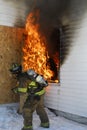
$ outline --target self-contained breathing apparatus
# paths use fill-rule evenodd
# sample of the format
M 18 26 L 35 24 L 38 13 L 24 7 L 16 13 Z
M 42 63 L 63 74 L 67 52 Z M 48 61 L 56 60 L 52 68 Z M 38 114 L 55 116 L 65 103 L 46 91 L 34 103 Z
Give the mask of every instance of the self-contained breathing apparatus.
M 22 66 L 17 64 L 13 64 L 10 70 L 12 73 L 13 74 L 17 74 L 17 76 L 18 78 L 20 74 L 20 77 L 23 76 L 23 75 L 27 77 L 26 78 L 31 80 L 32 81 L 28 83 L 27 87 L 23 87 L 17 86 L 11 90 L 14 90 L 12 91 L 19 94 L 23 93 L 21 94 L 26 93 L 28 94 L 28 96 L 27 100 L 29 100 L 33 99 L 31 100 L 35 99 L 39 100 L 41 95 L 43 95 L 45 92 L 44 87 L 48 86 L 48 82 L 45 80 L 43 76 L 37 73 L 32 69 L 27 70 L 25 73 L 23 72 L 22 71 Z M 25 74 L 27 75 L 25 75 L 23 74 Z
M 46 81 L 43 76 L 37 73 L 32 69 L 29 69 L 27 72 L 27 73 L 31 79 L 32 79 L 38 83 L 43 87 L 49 86 L 48 85 L 47 79 Z
M 29 96 L 34 98 L 36 98 L 34 99 L 40 100 L 40 96 L 44 94 L 45 92 L 44 87 L 48 86 L 48 82 L 45 80 L 43 76 L 37 73 L 32 69 L 29 69 L 27 72 L 27 73 L 32 81 L 29 85 L 28 89 L 32 96 Z M 33 86 L 33 87 L 32 88 L 32 86 Z M 35 89 L 34 90 L 34 88 L 35 88 Z

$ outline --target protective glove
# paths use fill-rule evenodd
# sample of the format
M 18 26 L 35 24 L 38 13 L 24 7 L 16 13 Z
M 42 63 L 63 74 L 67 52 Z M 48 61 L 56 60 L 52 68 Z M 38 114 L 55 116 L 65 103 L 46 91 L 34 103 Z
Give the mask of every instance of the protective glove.
M 18 89 L 19 88 L 15 87 L 11 89 L 13 92 L 17 94 L 18 93 Z

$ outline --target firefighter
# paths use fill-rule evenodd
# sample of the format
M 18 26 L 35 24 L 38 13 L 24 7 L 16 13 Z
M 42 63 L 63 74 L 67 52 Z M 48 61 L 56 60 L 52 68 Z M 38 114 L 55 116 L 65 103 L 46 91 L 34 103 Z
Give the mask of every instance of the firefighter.
M 12 88 L 12 90 L 14 93 L 18 93 L 18 89 L 20 89 L 26 87 L 27 87 L 27 82 L 31 81 L 30 80 L 28 74 L 26 72 L 22 72 L 22 66 L 16 63 L 13 63 L 11 66 L 10 71 L 15 77 L 17 80 L 16 87 Z M 19 93 L 19 107 L 17 112 L 19 113 L 17 114 L 22 114 L 23 108 L 24 103 L 27 97 L 27 93 Z
M 26 94 L 26 99 L 23 106 L 23 112 L 24 124 L 24 128 L 23 126 L 22 130 L 33 130 L 32 121 L 33 113 L 36 109 L 36 111 L 40 118 L 41 122 L 41 127 L 48 128 L 49 128 L 49 121 L 46 111 L 45 111 L 43 102 L 45 91 L 44 87 L 48 86 L 48 82 L 43 78 L 44 77 L 36 73 L 33 69 L 30 69 L 26 72 L 25 73 L 28 80 L 25 80 L 26 84 L 25 86 L 23 85 L 22 86 L 21 88 L 19 84 L 19 87 L 17 87 L 17 92 L 22 94 Z M 24 82 L 23 79 L 22 81 Z M 25 84 L 23 83 L 21 84 Z

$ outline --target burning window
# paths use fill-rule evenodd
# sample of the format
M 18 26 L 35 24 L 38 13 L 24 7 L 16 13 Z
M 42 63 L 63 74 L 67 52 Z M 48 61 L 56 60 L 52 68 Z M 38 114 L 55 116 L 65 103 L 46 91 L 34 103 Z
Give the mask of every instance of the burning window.
M 49 49 L 47 49 L 47 42 L 46 37 L 41 34 L 39 30 L 40 26 L 39 26 L 38 22 L 35 22 L 36 20 L 38 21 L 39 17 L 39 12 L 37 11 L 38 12 L 34 12 L 30 13 L 27 19 L 26 24 L 26 31 L 27 35 L 24 46 L 23 47 L 23 66 L 24 70 L 27 70 L 31 68 L 35 70 L 38 73 L 44 76 L 48 81 L 53 82 L 59 82 L 58 79 L 59 63 L 59 53 L 57 43 L 56 44 L 55 49 L 56 47 L 55 54 L 54 52 L 51 56 L 49 53 Z M 54 28 L 54 31 L 53 31 L 51 36 L 50 37 L 51 43 L 54 44 L 54 43 L 51 42 L 54 42 L 58 42 L 58 39 L 56 39 L 58 34 L 57 29 L 56 32 Z M 52 47 L 51 49 L 53 49 Z

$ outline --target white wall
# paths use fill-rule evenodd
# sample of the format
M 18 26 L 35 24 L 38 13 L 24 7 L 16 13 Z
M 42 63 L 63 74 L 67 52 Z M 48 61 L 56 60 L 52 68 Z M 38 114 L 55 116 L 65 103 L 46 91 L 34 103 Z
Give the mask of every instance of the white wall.
M 27 15 L 27 11 L 29 11 L 29 7 L 30 7 L 28 3 L 28 7 L 27 9 L 27 5 L 24 0 L 0 0 L 0 25 L 10 26 L 14 27 L 12 26 L 20 27 L 24 27 L 25 25 L 25 23 Z
M 46 104 L 47 107 L 49 107 L 49 103 L 55 110 L 55 106 L 58 106 L 56 110 L 57 110 L 74 114 L 79 115 L 85 117 L 87 117 L 87 14 L 86 14 L 83 19 L 81 23 L 78 27 L 74 36 L 74 38 L 72 42 L 72 46 L 69 54 L 65 62 L 62 66 L 60 72 L 60 81 L 61 83 L 55 91 L 55 89 L 54 85 L 49 88 L 51 89 L 47 92 L 49 96 L 49 93 L 55 94 L 53 93 L 56 91 L 55 95 L 54 100 L 55 98 L 55 96 L 58 100 L 57 103 L 55 99 L 54 104 L 52 101 L 51 103 L 51 101 L 53 97 L 54 96 L 50 96 L 50 101 L 49 99 L 48 105 Z M 46 102 L 47 100 L 48 100 L 47 98 L 49 97 L 45 97 Z
M 46 91 L 44 99 L 45 97 L 45 106 L 50 107 L 48 108 L 56 109 L 57 111 L 58 107 L 58 84 L 52 83 L 51 84 L 50 82 L 49 87 L 46 88 Z

